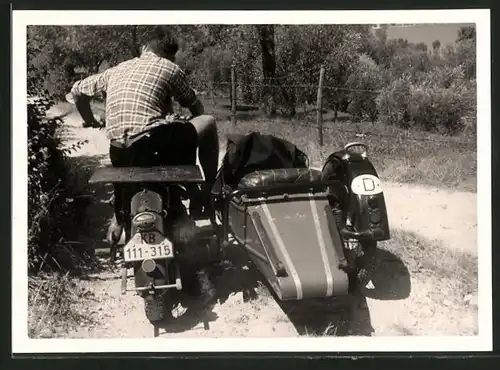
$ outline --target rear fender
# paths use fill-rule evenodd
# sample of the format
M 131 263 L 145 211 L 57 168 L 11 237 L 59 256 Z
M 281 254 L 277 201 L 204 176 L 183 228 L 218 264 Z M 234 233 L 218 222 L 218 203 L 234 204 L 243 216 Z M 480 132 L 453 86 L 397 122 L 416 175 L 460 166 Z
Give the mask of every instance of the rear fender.
M 157 192 L 150 190 L 143 190 L 134 195 L 131 199 L 131 235 L 134 235 L 142 229 L 153 228 L 165 235 L 165 229 L 163 213 L 164 205 L 164 198 Z M 134 275 L 136 288 L 149 286 L 152 284 L 156 286 L 165 285 L 169 283 L 167 264 L 168 260 L 158 260 L 154 271 L 150 273 L 146 273 L 141 267 L 141 262 L 134 263 Z M 141 292 L 140 294 L 147 294 Z
M 348 217 L 355 231 L 360 233 L 371 232 L 371 240 L 381 241 L 390 239 L 390 234 L 387 210 L 381 181 L 372 163 L 367 157 L 353 153 L 348 153 L 344 150 L 333 153 L 328 157 L 322 170 L 323 176 L 329 179 L 336 179 L 343 182 L 346 189 L 346 193 L 340 200 L 338 207 L 342 210 L 344 223 Z M 333 208 L 336 205 L 331 204 Z

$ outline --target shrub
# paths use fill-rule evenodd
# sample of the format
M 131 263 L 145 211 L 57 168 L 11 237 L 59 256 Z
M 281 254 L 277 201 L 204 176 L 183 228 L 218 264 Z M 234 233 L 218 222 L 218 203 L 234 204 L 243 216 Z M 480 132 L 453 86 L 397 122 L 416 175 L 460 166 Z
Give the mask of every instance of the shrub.
M 438 131 L 452 134 L 464 129 L 465 126 L 474 125 L 470 120 L 475 116 L 476 105 L 475 98 L 475 83 L 464 81 L 463 78 L 454 79 L 453 76 L 442 74 L 441 78 L 437 77 L 434 81 L 430 80 L 425 81 L 421 84 L 412 86 L 411 101 L 409 108 L 409 113 L 413 125 L 424 128 L 429 131 Z
M 42 78 L 30 62 L 32 57 L 38 50 L 28 47 L 28 98 L 27 103 L 28 135 L 28 261 L 30 270 L 40 266 L 44 257 L 50 254 L 52 246 L 56 245 L 64 235 L 64 226 L 70 221 L 71 209 L 65 198 L 71 196 L 71 189 L 65 189 L 65 183 L 66 173 L 65 156 L 83 143 L 78 143 L 69 148 L 63 148 L 62 144 L 57 135 L 61 120 L 57 118 L 48 118 L 46 113 L 54 103 L 47 91 L 41 90 L 39 82 Z
M 53 231 L 49 223 L 50 219 L 48 215 L 52 213 L 58 197 L 58 190 L 60 186 L 59 176 L 63 158 L 60 149 L 60 143 L 55 137 L 58 125 L 55 119 L 46 119 L 45 114 L 53 103 L 44 96 L 30 97 L 27 105 L 28 115 L 28 222 L 29 232 L 28 237 L 29 259 L 31 267 L 40 263 L 39 257 L 47 252 L 48 245 L 54 240 L 55 235 L 51 235 Z
M 404 127 L 408 127 L 410 124 L 409 109 L 409 104 L 411 100 L 411 79 L 409 75 L 403 75 L 403 76 L 394 81 L 382 90 L 375 100 L 380 119 L 388 124 Z
M 377 119 L 378 113 L 375 100 L 377 96 L 376 91 L 381 89 L 387 84 L 388 78 L 388 72 L 375 63 L 373 59 L 366 55 L 361 55 L 353 73 L 349 77 L 346 84 L 349 89 L 352 89 L 349 94 L 349 104 L 347 110 L 352 116 L 354 121 L 358 121 L 366 117 L 373 122 Z
M 418 84 L 426 84 L 433 85 L 444 88 L 450 88 L 453 83 L 467 83 L 470 81 L 466 79 L 466 75 L 463 66 L 440 65 L 435 67 L 430 71 L 423 73 L 417 75 L 415 81 Z
M 467 127 L 469 129 L 475 127 L 476 105 L 476 92 L 475 81 L 468 81 L 462 67 L 442 67 L 418 76 L 414 82 L 410 77 L 398 79 L 383 90 L 376 100 L 381 119 L 387 123 L 403 127 L 412 127 L 422 128 L 428 131 L 439 131 L 444 133 L 453 134 Z

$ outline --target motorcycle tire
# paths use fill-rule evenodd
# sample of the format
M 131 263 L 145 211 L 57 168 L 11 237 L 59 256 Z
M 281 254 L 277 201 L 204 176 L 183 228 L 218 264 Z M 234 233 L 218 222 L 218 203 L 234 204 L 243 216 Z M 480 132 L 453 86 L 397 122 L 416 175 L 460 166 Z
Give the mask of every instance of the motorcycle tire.
M 377 243 L 374 241 L 369 241 L 367 242 L 362 242 L 363 256 L 357 258 L 357 264 L 360 268 L 357 268 L 357 277 L 356 282 L 360 289 L 364 289 L 367 285 L 372 279 L 375 270 L 377 265 Z
M 165 299 L 166 293 L 161 295 L 155 295 L 153 296 L 149 295 L 143 298 L 144 302 L 145 313 L 146 317 L 152 324 L 160 322 L 164 320 L 166 315 L 166 310 Z
M 181 269 L 182 273 L 181 272 L 182 278 L 183 287 L 182 292 L 186 295 L 194 297 L 202 295 L 201 287 L 197 275 L 197 270 L 194 266 L 189 266 L 184 265 Z

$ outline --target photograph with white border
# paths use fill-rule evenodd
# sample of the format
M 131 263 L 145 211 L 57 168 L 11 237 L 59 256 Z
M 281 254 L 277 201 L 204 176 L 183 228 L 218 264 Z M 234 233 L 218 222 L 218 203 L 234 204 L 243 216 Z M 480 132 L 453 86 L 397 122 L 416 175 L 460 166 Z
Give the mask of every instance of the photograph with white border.
M 491 174 L 491 97 L 490 11 L 486 9 L 448 10 L 342 11 L 12 11 L 12 171 L 12 353 L 191 352 L 305 352 L 492 351 Z

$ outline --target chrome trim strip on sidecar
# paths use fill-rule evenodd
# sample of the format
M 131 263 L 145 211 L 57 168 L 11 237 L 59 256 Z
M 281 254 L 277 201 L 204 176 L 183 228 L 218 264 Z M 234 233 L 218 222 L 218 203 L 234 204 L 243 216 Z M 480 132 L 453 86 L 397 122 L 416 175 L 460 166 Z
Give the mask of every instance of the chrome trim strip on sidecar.
M 297 295 L 297 299 L 299 300 L 303 299 L 303 293 L 302 284 L 299 277 L 298 273 L 286 248 L 278 230 L 272 218 L 269 208 L 265 202 L 265 198 L 261 198 L 261 205 L 274 237 L 284 257 L 286 262 L 289 267 L 292 278 L 296 287 Z
M 332 272 L 330 266 L 325 244 L 324 239 L 324 235 L 321 226 L 318 214 L 317 206 L 312 194 L 310 194 L 310 203 L 314 222 L 322 259 L 324 266 L 326 276 L 327 288 L 326 292 L 326 296 L 333 296 L 333 283 Z

